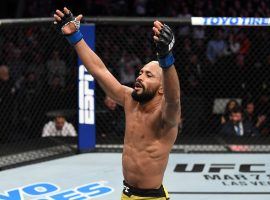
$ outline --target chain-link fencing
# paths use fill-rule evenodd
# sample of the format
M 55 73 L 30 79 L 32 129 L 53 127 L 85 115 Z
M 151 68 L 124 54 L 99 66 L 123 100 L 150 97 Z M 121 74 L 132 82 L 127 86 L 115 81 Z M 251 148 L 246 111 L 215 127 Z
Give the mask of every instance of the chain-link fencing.
M 176 43 L 173 51 L 176 58 L 175 65 L 179 75 L 181 87 L 182 121 L 174 150 L 182 152 L 203 152 L 207 151 L 216 152 L 236 152 L 269 152 L 269 146 L 269 94 L 270 53 L 269 48 L 269 27 L 223 27 L 185 26 L 174 23 L 171 25 L 174 30 L 176 38 Z M 113 25 L 114 26 L 97 25 L 96 32 L 96 51 L 110 70 L 122 84 L 133 87 L 135 80 L 140 68 L 149 61 L 156 59 L 151 26 L 142 25 L 138 22 L 137 24 Z M 123 143 L 124 129 L 124 116 L 121 108 L 109 100 L 99 88 L 96 90 L 97 118 L 97 133 L 98 143 L 103 147 L 113 148 L 105 144 Z
M 175 32 L 176 40 L 174 51 L 176 61 L 175 65 L 180 78 L 181 88 L 182 120 L 174 150 L 189 152 L 194 151 L 238 151 L 269 152 L 269 122 L 269 96 L 270 53 L 269 48 L 269 28 L 254 27 L 194 27 L 172 23 L 171 26 Z M 44 133 L 45 127 L 50 122 L 55 124 L 62 122 L 56 121 L 56 117 L 63 116 L 77 131 L 77 59 L 74 49 L 55 30 L 51 23 L 19 23 L 0 26 L 0 120 L 1 130 L 0 168 L 16 163 L 42 159 L 46 157 L 76 152 L 76 137 L 62 137 L 69 135 L 62 133 Z M 133 21 L 130 25 L 113 22 L 104 24 L 96 20 L 96 51 L 108 68 L 122 84 L 133 87 L 134 82 L 140 68 L 149 61 L 156 59 L 155 48 L 152 37 L 152 25 Z M 104 94 L 100 87 L 96 85 L 95 97 L 96 101 L 96 129 L 97 147 L 102 147 L 112 152 L 114 147 L 120 147 L 123 143 L 125 120 L 123 109 Z
M 76 79 L 77 75 L 76 65 L 77 59 L 73 49 L 66 42 L 63 37 L 56 33 L 52 23 L 12 23 L 0 27 L 0 167 L 4 168 L 15 164 L 29 162 L 33 161 L 61 155 L 72 154 L 75 152 L 76 137 L 77 93 Z M 64 136 L 73 136 L 71 137 L 62 137 Z

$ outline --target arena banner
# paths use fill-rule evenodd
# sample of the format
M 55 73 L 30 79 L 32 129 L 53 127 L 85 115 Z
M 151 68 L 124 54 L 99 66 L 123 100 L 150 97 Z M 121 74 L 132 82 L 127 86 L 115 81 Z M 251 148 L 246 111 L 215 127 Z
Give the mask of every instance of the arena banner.
M 171 194 L 177 194 L 179 195 L 188 194 L 192 195 L 199 194 L 215 195 L 220 194 L 245 194 L 270 195 L 270 165 L 269 154 L 189 154 L 180 155 L 178 154 L 171 154 L 170 160 L 167 171 L 166 180 L 170 180 L 170 182 L 174 182 L 174 184 L 170 184 L 170 190 Z
M 192 17 L 191 20 L 191 24 L 193 25 L 212 26 L 270 26 L 270 18 L 264 18 L 246 17 Z
M 78 59 L 78 103 L 79 107 L 78 118 L 79 123 L 78 132 L 79 130 L 78 139 L 78 147 L 79 151 L 87 151 L 95 148 L 95 93 L 94 88 L 95 90 L 95 85 L 93 77 L 88 73 L 86 69 L 82 63 L 80 59 Z M 95 51 L 95 25 L 91 24 L 81 25 L 80 29 L 83 35 L 84 35 L 84 39 L 91 49 Z

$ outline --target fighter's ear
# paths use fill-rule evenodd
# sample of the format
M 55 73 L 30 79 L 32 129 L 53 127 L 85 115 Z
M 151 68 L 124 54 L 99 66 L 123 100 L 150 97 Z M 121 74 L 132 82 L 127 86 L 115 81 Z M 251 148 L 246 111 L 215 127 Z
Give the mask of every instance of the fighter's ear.
M 160 86 L 159 90 L 158 88 L 158 93 L 162 95 L 163 95 L 164 91 L 162 86 Z

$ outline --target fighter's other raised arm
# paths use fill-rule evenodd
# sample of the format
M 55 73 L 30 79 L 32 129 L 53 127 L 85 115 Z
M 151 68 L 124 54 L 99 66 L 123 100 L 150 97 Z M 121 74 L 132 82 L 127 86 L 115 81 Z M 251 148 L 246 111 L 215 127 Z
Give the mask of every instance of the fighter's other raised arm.
M 75 18 L 71 12 L 65 7 L 63 11 L 57 10 L 54 15 L 55 22 L 53 23 L 56 25 L 57 29 L 60 33 L 64 35 L 71 45 L 74 45 L 76 51 L 81 60 L 88 71 L 98 82 L 107 95 L 116 101 L 119 105 L 124 105 L 125 95 L 126 92 L 131 92 L 132 89 L 125 86 L 119 83 L 106 67 L 102 61 L 91 49 L 85 42 L 81 33 L 79 29 L 80 25 L 80 20 L 82 19 L 82 15 L 79 15 Z
M 170 27 L 155 20 L 153 29 L 154 33 L 154 40 L 156 44 L 157 54 L 158 59 L 160 67 L 162 67 L 163 75 L 163 84 L 164 98 L 165 100 L 162 112 L 162 117 L 163 121 L 167 123 L 170 126 L 177 126 L 180 121 L 181 108 L 180 103 L 180 85 L 179 80 L 174 64 L 174 58 L 172 52 L 175 40 L 174 35 Z

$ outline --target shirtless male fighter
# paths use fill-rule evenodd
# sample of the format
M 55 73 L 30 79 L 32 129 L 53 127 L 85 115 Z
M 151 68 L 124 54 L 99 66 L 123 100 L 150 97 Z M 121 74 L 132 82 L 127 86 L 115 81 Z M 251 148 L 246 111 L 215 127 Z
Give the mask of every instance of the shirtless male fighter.
M 180 119 L 180 86 L 178 77 L 175 69 L 172 51 L 174 44 L 174 35 L 170 28 L 166 25 L 156 20 L 153 25 L 153 39 L 156 45 L 157 61 L 152 61 L 143 66 L 140 71 L 139 75 L 136 79 L 134 88 L 127 87 L 119 83 L 106 67 L 102 61 L 90 48 L 85 42 L 79 29 L 82 16 L 81 14 L 75 18 L 66 7 L 63 11 L 57 10 L 54 15 L 54 23 L 61 34 L 63 34 L 74 47 L 81 60 L 88 71 L 100 85 L 107 95 L 113 99 L 120 105 L 124 107 L 126 122 L 126 126 L 122 159 L 123 177 L 124 175 L 122 200 L 137 199 L 141 199 L 162 200 L 169 199 L 168 193 L 162 185 L 164 173 L 168 162 L 169 154 L 177 136 Z

